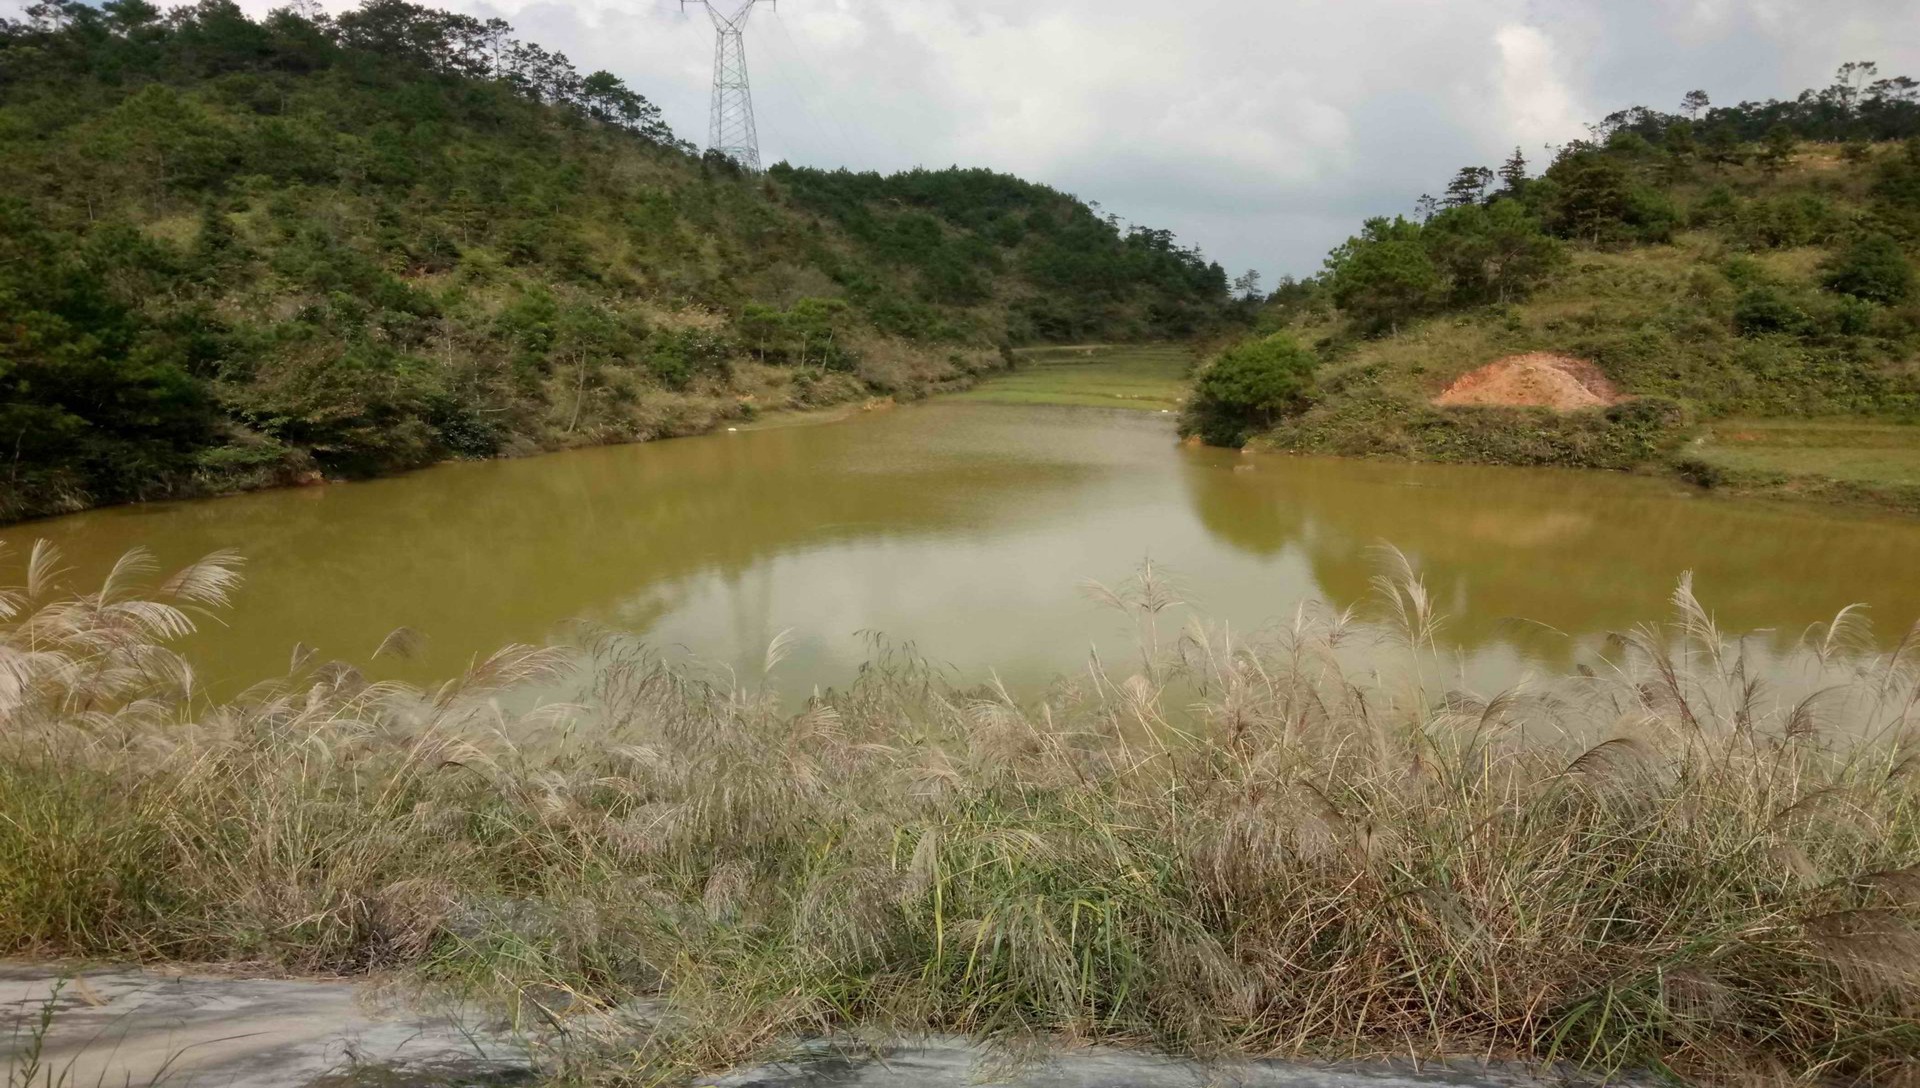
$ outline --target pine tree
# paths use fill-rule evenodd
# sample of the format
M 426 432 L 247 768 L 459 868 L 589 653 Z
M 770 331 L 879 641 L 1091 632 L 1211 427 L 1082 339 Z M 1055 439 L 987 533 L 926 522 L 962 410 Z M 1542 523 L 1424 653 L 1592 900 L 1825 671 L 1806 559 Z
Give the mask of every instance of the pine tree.
M 1516 146 L 1512 155 L 1499 170 L 1499 176 L 1503 184 L 1504 191 L 1510 194 L 1517 195 L 1523 190 L 1529 178 L 1527 161 L 1521 148 Z
M 1493 170 L 1482 166 L 1468 166 L 1460 169 L 1447 187 L 1444 204 L 1449 207 L 1462 207 L 1477 204 L 1482 200 L 1495 175 Z

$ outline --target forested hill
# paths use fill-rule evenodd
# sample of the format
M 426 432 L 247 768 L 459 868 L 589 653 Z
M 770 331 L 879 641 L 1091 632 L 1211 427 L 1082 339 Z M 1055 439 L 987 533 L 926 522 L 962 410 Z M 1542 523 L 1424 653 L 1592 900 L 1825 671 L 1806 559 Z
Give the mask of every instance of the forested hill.
M 761 407 L 821 403 L 875 391 L 915 394 L 997 361 L 1005 345 L 1045 339 L 1168 337 L 1209 330 L 1231 314 L 1225 274 L 1159 231 L 1126 229 L 1070 196 L 986 171 L 921 171 L 893 178 L 777 168 L 757 178 L 674 137 L 646 97 L 606 72 L 581 74 L 563 56 L 514 38 L 507 24 L 379 0 L 336 18 L 284 9 L 256 22 L 225 0 L 163 13 L 143 0 L 54 1 L 0 26 L 0 441 L 10 465 L 0 477 L 0 521 L 106 502 L 391 470 L 446 459 L 692 432 Z
M 1466 165 L 1408 216 L 1376 217 L 1331 253 L 1318 276 L 1283 283 L 1264 308 L 1262 333 L 1203 374 L 1187 427 L 1217 442 L 1353 455 L 1634 469 L 1663 465 L 1715 486 L 1861 499 L 1920 513 L 1920 229 L 1920 83 L 1852 62 L 1827 86 L 1783 99 L 1715 107 L 1707 90 L 1688 93 L 1675 113 L 1640 106 L 1610 114 L 1536 170 L 1519 149 L 1503 164 Z M 1572 399 L 1545 397 L 1558 384 Z
M 1019 339 L 1064 341 L 1115 333 L 1123 336 L 1192 335 L 1216 326 L 1227 283 L 1224 271 L 1194 250 L 1180 247 L 1171 232 L 1136 226 L 1123 229 L 1117 217 L 1101 217 L 1085 203 L 1047 187 L 983 169 L 916 170 L 894 175 L 791 168 L 782 164 L 770 172 L 796 206 L 826 215 L 878 260 L 914 269 L 924 295 L 950 304 L 975 305 L 992 297 L 995 273 L 1013 266 L 1032 289 L 1016 303 L 1008 325 Z

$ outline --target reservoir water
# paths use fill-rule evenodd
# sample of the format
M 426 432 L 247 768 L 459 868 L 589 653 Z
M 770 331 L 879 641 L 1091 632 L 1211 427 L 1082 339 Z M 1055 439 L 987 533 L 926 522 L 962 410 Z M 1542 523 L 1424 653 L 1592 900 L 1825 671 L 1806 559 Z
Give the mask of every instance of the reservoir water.
M 422 681 L 442 677 L 503 644 L 563 638 L 583 624 L 635 633 L 666 655 L 756 677 L 770 639 L 789 630 L 794 646 L 777 679 L 786 692 L 847 683 L 880 634 L 952 667 L 957 678 L 1029 687 L 1084 666 L 1091 648 L 1110 658 L 1132 651 L 1133 627 L 1087 594 L 1084 581 L 1121 582 L 1148 556 L 1168 572 L 1197 612 L 1246 633 L 1287 618 L 1308 598 L 1365 609 L 1381 541 L 1396 543 L 1420 566 L 1449 620 L 1440 635 L 1468 672 L 1498 681 L 1534 666 L 1559 666 L 1612 630 L 1663 617 L 1677 576 L 1694 570 L 1698 592 L 1728 630 L 1763 629 L 1779 645 L 1853 601 L 1866 604 L 1882 641 L 1893 642 L 1920 614 L 1920 524 L 1803 508 L 1720 501 L 1665 481 L 1595 473 L 1392 464 L 1252 455 L 1179 445 L 1169 414 L 957 400 L 852 415 L 848 420 L 430 469 L 403 477 L 200 501 L 115 508 L 0 530 L 16 555 L 38 537 L 58 543 L 79 585 L 97 578 L 121 551 L 144 544 L 171 566 L 224 547 L 248 558 L 237 605 L 187 643 L 204 680 L 220 691 L 282 672 L 296 643 L 362 664 L 394 627 L 414 627 L 429 640 L 414 660 L 378 662 L 369 673 Z

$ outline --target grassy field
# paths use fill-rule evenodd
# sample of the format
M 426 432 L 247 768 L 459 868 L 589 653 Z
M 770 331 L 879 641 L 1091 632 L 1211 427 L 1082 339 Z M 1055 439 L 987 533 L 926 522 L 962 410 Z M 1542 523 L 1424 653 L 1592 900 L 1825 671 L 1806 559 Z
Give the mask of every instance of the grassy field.
M 1029 706 L 990 686 L 955 691 L 911 653 L 884 649 L 853 686 L 786 714 L 756 676 L 713 689 L 611 639 L 583 654 L 510 646 L 435 690 L 369 683 L 351 665 L 303 660 L 229 704 L 209 703 L 168 643 L 228 596 L 236 560 L 220 555 L 166 579 L 134 555 L 101 588 L 64 588 L 57 556 L 37 550 L 0 608 L 0 955 L 246 963 L 300 972 L 385 974 L 495 1004 L 530 1033 L 567 1084 L 669 1084 L 829 1032 L 1103 1040 L 1205 1055 L 1473 1055 L 1665 1072 L 1690 1083 L 1908 1085 L 1920 1035 L 1920 652 L 1866 652 L 1850 613 L 1809 634 L 1796 667 L 1820 695 L 1802 700 L 1752 681 L 1744 641 L 1719 630 L 1683 580 L 1672 621 L 1627 631 L 1608 661 L 1489 697 L 1449 689 L 1429 588 L 1403 557 L 1385 554 L 1371 623 L 1321 607 L 1251 639 L 1194 618 L 1153 570 L 1096 595 L 1140 624 L 1139 657 L 1098 663 Z M 535 710 L 529 692 L 571 685 L 579 699 Z
M 1015 369 L 1011 373 L 991 377 L 958 398 L 992 403 L 1090 406 L 1152 411 L 1178 411 L 1189 389 L 1188 370 L 1192 362 L 1192 350 L 1179 344 L 1144 346 L 1100 346 L 1030 349 L 1019 352 Z
M 1711 464 L 1738 472 L 1776 473 L 1786 476 L 1821 476 L 1857 483 L 1920 487 L 1920 427 L 1878 423 L 1731 420 L 1718 422 L 1692 446 L 1693 455 Z
M 1862 501 L 1920 514 L 1920 427 L 1889 423 L 1844 421 L 1728 420 L 1714 423 L 1685 449 L 1681 461 L 1684 471 L 1718 488 L 1739 492 Z

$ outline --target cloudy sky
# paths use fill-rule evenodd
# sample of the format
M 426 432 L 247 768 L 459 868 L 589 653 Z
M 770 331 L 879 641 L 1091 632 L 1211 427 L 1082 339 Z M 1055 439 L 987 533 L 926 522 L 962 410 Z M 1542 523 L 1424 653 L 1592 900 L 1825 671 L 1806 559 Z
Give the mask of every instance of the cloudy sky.
M 1920 75 L 1920 0 L 782 0 L 755 10 L 747 37 L 764 161 L 867 169 L 983 165 L 1055 185 L 1133 221 L 1170 228 L 1231 268 L 1305 274 L 1366 215 L 1405 211 L 1464 164 L 1496 165 L 1518 144 L 1538 163 L 1546 145 L 1581 135 L 1583 123 L 1639 102 L 1672 109 L 1689 88 L 1707 88 L 1717 103 L 1787 95 L 1826 83 L 1842 61 L 1878 60 L 1882 74 Z M 583 71 L 606 67 L 661 105 L 676 132 L 704 144 L 714 33 L 698 7 L 683 15 L 677 0 L 439 0 L 446 7 L 510 20 L 523 37 L 566 52 Z M 239 0 L 260 12 L 283 0 Z M 321 0 L 336 13 L 347 0 Z

